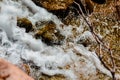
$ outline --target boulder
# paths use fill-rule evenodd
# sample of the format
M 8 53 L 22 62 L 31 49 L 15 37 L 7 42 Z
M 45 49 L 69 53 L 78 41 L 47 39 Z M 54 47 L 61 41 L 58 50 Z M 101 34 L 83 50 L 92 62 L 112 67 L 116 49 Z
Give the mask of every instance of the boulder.
M 54 10 L 67 9 L 68 6 L 72 4 L 74 0 L 32 0 L 33 2 L 40 6 L 40 5 L 45 8 L 49 10 Z
M 0 58 L 0 80 L 35 80 L 33 78 L 29 76 L 23 71 L 16 66 L 3 59 Z
M 63 41 L 65 37 L 61 34 L 60 35 L 60 31 L 57 29 L 56 28 L 56 24 L 54 22 L 50 21 L 48 22 L 42 26 L 42 27 L 38 25 L 39 26 L 36 25 L 38 29 L 35 33 L 35 35 L 34 35 L 36 39 L 37 39 L 41 38 L 43 42 L 44 42 L 48 45 L 52 45 L 55 44 L 60 45 Z
M 17 21 L 17 26 L 19 26 L 21 28 L 25 28 L 26 33 L 27 32 L 31 32 L 30 31 L 34 30 L 33 27 L 32 22 L 31 24 L 31 20 L 30 22 L 27 18 L 18 18 Z

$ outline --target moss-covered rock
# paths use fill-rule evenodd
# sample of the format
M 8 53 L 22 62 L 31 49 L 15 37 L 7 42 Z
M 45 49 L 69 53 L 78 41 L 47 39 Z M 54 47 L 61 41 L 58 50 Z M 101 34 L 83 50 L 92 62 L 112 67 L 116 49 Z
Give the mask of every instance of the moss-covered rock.
M 30 32 L 30 31 L 34 30 L 33 27 L 32 22 L 31 24 L 31 20 L 30 22 L 27 18 L 18 18 L 17 21 L 17 26 L 19 26 L 21 28 L 25 28 L 26 32 Z
M 60 34 L 59 30 L 56 29 L 56 24 L 54 22 L 50 21 L 48 22 L 40 28 L 38 25 L 37 27 L 39 27 L 39 28 L 36 32 L 35 34 L 35 38 L 38 38 L 36 39 L 41 38 L 42 40 L 42 41 L 49 45 L 58 44 L 56 45 L 62 44 L 63 41 L 65 37 L 61 34 Z

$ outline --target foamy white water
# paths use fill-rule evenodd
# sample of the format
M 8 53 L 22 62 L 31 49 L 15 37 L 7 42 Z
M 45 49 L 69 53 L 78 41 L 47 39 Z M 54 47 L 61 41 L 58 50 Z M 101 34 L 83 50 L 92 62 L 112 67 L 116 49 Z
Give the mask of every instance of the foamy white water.
M 41 41 L 40 39 L 36 40 L 31 34 L 25 32 L 25 30 L 18 27 L 16 23 L 17 23 L 17 17 L 25 17 L 29 19 L 33 24 L 34 25 L 36 21 L 47 21 L 51 20 L 55 22 L 58 28 L 61 32 L 61 33 L 67 37 L 73 34 L 72 33 L 71 31 L 73 26 L 67 26 L 67 27 L 63 29 L 59 28 L 59 24 L 61 24 L 61 22 L 57 18 L 56 16 L 52 14 L 47 12 L 48 11 L 44 9 L 35 5 L 31 0 L 21 0 L 17 1 L 13 0 L 2 0 L 4 1 L 0 1 L 0 57 L 6 59 L 14 64 L 20 66 L 23 62 L 22 58 L 23 59 L 27 61 L 31 61 L 35 64 L 33 65 L 40 67 L 38 71 L 38 73 L 43 73 L 49 75 L 61 74 L 65 75 L 68 80 L 80 80 L 78 75 L 81 74 L 82 74 L 87 77 L 90 74 L 96 75 L 96 69 L 98 69 L 109 76 L 112 74 L 101 65 L 100 61 L 94 52 L 91 52 L 87 50 L 84 46 L 76 43 L 77 39 L 73 39 L 73 42 L 64 42 L 64 45 L 54 46 L 48 46 Z M 89 33 L 91 32 L 86 32 L 77 38 L 86 37 L 88 37 L 93 36 Z M 79 32 L 83 30 L 82 28 L 83 28 L 81 24 L 80 27 L 78 29 Z M 76 55 L 75 51 L 78 51 L 79 54 L 83 56 Z M 71 68 L 67 69 L 64 67 L 66 66 L 69 65 L 70 67 Z M 82 64 L 81 60 L 84 60 L 84 64 Z M 31 71 L 31 75 L 35 73 Z M 65 48 L 66 50 L 63 49 Z M 68 45 L 69 43 L 69 47 Z M 80 63 L 81 61 L 81 65 Z

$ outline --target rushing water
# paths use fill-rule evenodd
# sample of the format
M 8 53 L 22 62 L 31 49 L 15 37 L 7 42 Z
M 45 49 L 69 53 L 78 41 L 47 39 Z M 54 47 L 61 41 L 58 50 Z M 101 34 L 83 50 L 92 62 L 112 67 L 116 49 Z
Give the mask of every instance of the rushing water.
M 25 17 L 29 19 L 32 23 L 34 25 L 36 21 L 46 21 L 50 20 L 54 21 L 57 25 L 62 34 L 66 36 L 66 37 L 73 34 L 71 32 L 73 26 L 65 26 L 67 27 L 63 29 L 59 28 L 59 26 L 61 23 L 58 18 L 54 15 L 50 13 L 49 13 L 44 9 L 35 5 L 32 1 L 28 0 L 2 0 L 4 1 L 0 1 L 0 57 L 4 58 L 16 65 L 20 66 L 25 62 L 33 62 L 28 65 L 33 65 L 38 67 L 37 71 L 35 73 L 33 69 L 31 69 L 31 75 L 34 77 L 38 76 L 42 73 L 49 75 L 62 74 L 67 77 L 68 80 L 80 80 L 79 78 L 79 74 L 82 74 L 87 77 L 92 74 L 95 75 L 96 73 L 96 68 L 108 75 L 111 76 L 110 72 L 106 70 L 103 66 L 101 66 L 100 62 L 95 53 L 93 52 L 88 51 L 83 45 L 79 44 L 76 43 L 77 39 L 73 38 L 73 42 L 67 42 L 65 41 L 63 45 L 49 46 L 48 46 L 45 44 L 39 39 L 35 40 L 37 39 L 33 38 L 32 33 L 26 33 L 24 29 L 18 27 L 16 23 L 17 23 L 17 17 Z M 80 36 L 91 36 L 90 32 L 85 32 L 85 33 Z M 80 27 L 78 29 L 79 32 L 83 30 L 83 28 L 81 24 Z M 64 67 L 66 66 L 68 65 L 71 67 L 67 69 Z

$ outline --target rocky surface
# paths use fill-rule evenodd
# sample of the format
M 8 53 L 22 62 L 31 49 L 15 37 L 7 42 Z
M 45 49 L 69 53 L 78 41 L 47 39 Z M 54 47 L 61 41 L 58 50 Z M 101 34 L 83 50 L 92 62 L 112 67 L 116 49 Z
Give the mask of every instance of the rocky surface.
M 107 75 L 102 73 L 100 69 L 99 71 L 97 68 L 96 72 L 91 72 L 85 69 L 91 69 L 91 67 L 87 67 L 91 65 L 93 66 L 92 63 L 88 63 L 88 59 L 79 52 L 75 50 L 74 51 L 74 46 L 79 44 L 82 45 L 90 51 L 95 52 L 99 55 L 102 56 L 102 59 L 105 63 L 105 65 L 112 69 L 111 58 L 109 52 L 108 52 L 103 48 L 100 49 L 100 45 L 93 41 L 94 37 L 92 37 L 88 35 L 90 37 L 81 37 L 86 31 L 89 31 L 88 27 L 85 23 L 81 18 L 77 12 L 77 11 L 73 9 L 75 8 L 78 10 L 80 10 L 76 7 L 73 6 L 68 8 L 70 10 L 66 9 L 69 6 L 64 7 L 65 10 L 59 10 L 54 12 L 62 21 L 64 23 L 63 27 L 65 30 L 70 29 L 72 30 L 70 36 L 67 36 L 66 40 L 65 37 L 65 36 L 60 33 L 59 29 L 56 28 L 56 24 L 52 21 L 40 21 L 36 22 L 35 29 L 33 32 L 36 39 L 42 39 L 42 41 L 48 45 L 52 45 L 51 46 L 58 44 L 63 44 L 61 43 L 65 40 L 66 42 L 66 44 L 64 45 L 60 45 L 63 49 L 65 53 L 71 49 L 72 49 L 70 53 L 74 52 L 74 56 L 77 56 L 78 61 L 76 61 L 67 65 L 66 65 L 61 68 L 60 66 L 60 69 L 68 69 L 73 70 L 75 74 L 78 78 L 78 80 L 112 80 L 112 78 Z M 120 74 L 120 58 L 119 60 L 120 54 L 120 38 L 119 40 L 120 34 L 120 30 L 119 26 L 120 26 L 116 12 L 113 1 L 109 1 L 105 4 L 99 5 L 93 2 L 91 10 L 94 12 L 86 18 L 90 21 L 96 34 L 98 34 L 104 43 L 104 44 L 108 45 L 113 54 L 113 59 L 115 62 L 116 72 L 114 73 L 119 74 Z M 22 19 L 18 19 L 18 21 L 17 23 L 19 27 L 25 28 L 26 32 L 29 32 L 33 30 L 31 22 L 28 19 L 24 18 Z M 67 80 L 65 76 L 63 75 L 54 75 L 52 76 L 41 74 L 35 79 L 44 80 Z M 52 8 L 55 6 L 57 6 L 56 10 L 60 8 L 63 9 L 63 7 L 63 6 L 58 8 L 58 4 L 54 4 L 54 6 L 52 1 L 50 5 L 47 3 L 53 0 L 41 0 L 41 2 L 43 2 L 45 6 L 44 7 L 49 10 L 50 9 L 46 7 L 49 7 L 52 3 Z M 30 72 L 31 68 L 33 71 L 33 67 L 29 67 L 29 63 L 24 66 L 28 67 L 25 69 L 28 74 L 30 74 L 31 70 Z M 37 4 L 41 3 L 39 1 L 35 0 L 33 1 Z M 52 56 L 48 53 L 45 54 L 45 50 L 42 54 L 48 55 Z M 35 64 L 34 67 L 36 70 L 40 67 L 35 67 Z M 37 75 L 37 70 L 32 74 L 36 73 Z M 89 3 L 90 0 L 85 0 Z M 99 0 L 95 0 L 99 2 L 96 3 L 100 3 Z M 101 3 L 104 3 L 105 0 L 101 0 L 104 1 Z M 78 37 L 80 37 L 81 38 L 79 40 Z M 60 12 L 63 11 L 63 14 Z M 58 12 L 59 12 L 61 14 L 58 14 Z M 71 4 L 72 2 L 72 0 L 71 0 Z M 35 77 L 37 76 L 35 75 L 34 75 Z M 65 1 L 64 4 L 66 3 Z M 71 25 L 73 26 L 68 26 Z M 55 0 L 57 1 L 59 0 Z M 76 26 L 77 24 L 77 28 Z
M 67 25 L 75 25 L 79 26 L 81 24 L 79 23 L 80 21 L 78 17 L 79 13 L 81 13 L 77 4 L 78 4 L 80 5 L 82 9 L 85 14 L 85 15 L 90 14 L 92 13 L 94 8 L 93 4 L 91 0 L 84 0 L 86 1 L 80 0 L 82 1 L 78 0 L 33 0 L 33 2 L 39 6 L 41 6 L 46 9 L 50 12 L 51 12 L 56 15 L 60 20 L 61 18 L 61 21 Z M 76 5 L 74 2 L 74 1 L 77 3 Z
M 111 1 L 109 0 L 90 0 L 92 1 L 99 4 L 103 4 L 107 1 Z
M 17 21 L 17 26 L 19 26 L 21 28 L 25 28 L 25 30 L 27 33 L 33 30 L 34 30 L 33 26 L 31 22 L 32 21 L 30 21 L 26 18 L 18 18 Z
M 120 51 L 120 38 L 118 37 L 120 37 L 119 33 L 120 35 L 120 30 L 119 26 L 120 26 L 118 19 L 117 21 L 118 17 L 116 12 L 116 8 L 115 8 L 113 3 L 115 2 L 110 1 L 106 3 L 108 4 L 106 5 L 96 5 L 95 11 L 93 15 L 90 17 L 96 33 L 102 36 L 102 40 L 104 43 L 104 44 L 109 46 L 109 48 L 112 52 L 113 56 L 113 60 L 115 61 L 115 65 L 116 69 L 115 72 L 116 74 L 120 74 L 120 66 L 119 61 L 120 53 L 119 55 Z M 96 53 L 99 53 L 97 54 L 102 56 L 102 60 L 104 61 L 106 66 L 107 66 L 111 69 L 113 69 L 113 66 L 112 68 L 113 64 L 111 62 L 110 53 L 103 48 L 101 48 L 101 52 L 99 52 L 100 48 L 99 45 L 94 46 L 96 45 L 93 46 L 95 47 L 91 50 L 95 49 L 94 50 L 96 49 Z M 118 4 L 119 6 L 119 3 Z
M 62 43 L 65 38 L 60 32 L 60 31 L 56 29 L 56 24 L 54 22 L 50 21 L 46 22 L 45 23 L 45 24 L 42 25 L 42 23 L 37 23 L 36 27 L 38 28 L 36 31 L 34 36 L 36 37 L 34 38 L 40 39 L 41 38 L 43 42 L 44 42 L 49 45 L 58 44 L 58 45 L 61 44 L 62 44 Z M 40 26 L 41 25 L 43 26 Z M 43 22 L 43 23 L 44 23 L 44 22 Z
M 74 0 L 33 0 L 33 3 L 34 1 L 37 5 L 41 5 L 45 8 L 49 10 L 54 10 L 67 9 L 69 5 L 71 5 L 72 4 Z
M 63 75 L 59 75 L 51 76 L 43 75 L 38 79 L 41 80 L 66 80 L 66 79 Z
M 34 37 L 37 39 L 42 39 L 42 41 L 49 45 L 57 44 L 58 45 L 62 44 L 62 43 L 65 38 L 60 32 L 57 28 L 56 30 L 56 24 L 54 22 L 50 21 L 42 21 L 38 22 L 40 21 L 36 22 L 36 24 L 34 28 L 32 24 L 27 18 L 18 18 L 17 21 L 17 26 L 21 27 L 19 28 L 24 28 L 27 33 L 33 31 Z

